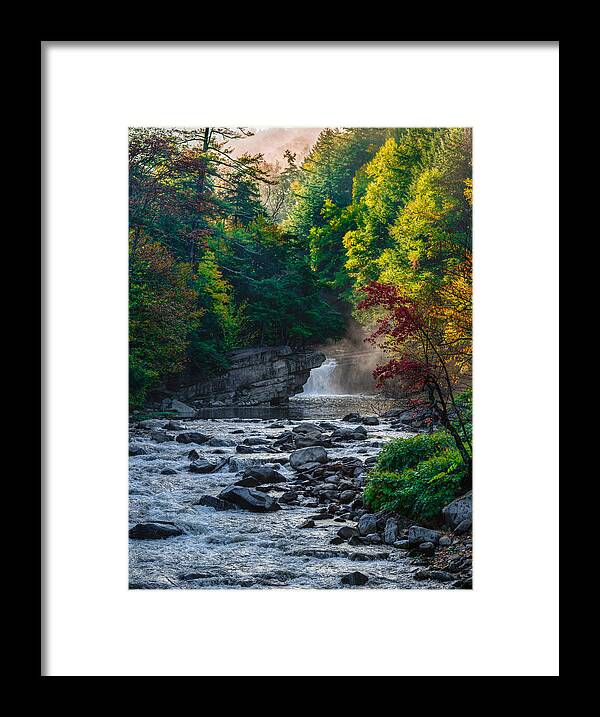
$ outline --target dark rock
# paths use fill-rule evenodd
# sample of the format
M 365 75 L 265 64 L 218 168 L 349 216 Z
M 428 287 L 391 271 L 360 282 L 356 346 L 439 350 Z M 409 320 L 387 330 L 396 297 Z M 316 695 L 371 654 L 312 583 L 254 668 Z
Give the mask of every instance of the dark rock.
M 466 533 L 470 531 L 472 527 L 472 520 L 468 518 L 463 520 L 455 527 L 454 532 L 455 534 L 460 535 Z
M 244 471 L 242 478 L 235 482 L 235 485 L 238 485 L 246 487 L 255 487 L 260 485 L 271 484 L 286 482 L 285 478 L 282 474 L 270 467 L 256 467 Z
M 172 431 L 185 431 L 184 426 L 179 424 L 179 423 L 174 422 L 170 421 L 163 425 L 163 430 Z
M 375 416 L 367 416 L 362 418 L 362 422 L 364 425 L 368 425 L 372 426 L 379 425 L 379 419 Z
M 438 542 L 439 546 L 444 547 L 451 545 L 452 541 L 450 537 L 446 536 L 441 536 Z
M 349 560 L 354 561 L 366 561 L 387 559 L 389 557 L 389 553 L 385 552 L 373 553 L 365 553 L 355 552 L 348 556 Z
M 359 519 L 357 527 L 360 536 L 365 536 L 377 532 L 377 520 L 375 515 L 369 514 L 365 514 Z
M 358 422 L 362 419 L 359 413 L 351 413 L 346 415 L 342 418 L 343 421 L 348 422 Z
M 205 495 L 200 497 L 198 501 L 193 504 L 198 505 L 211 507 L 218 511 L 222 511 L 235 509 L 237 507 L 233 503 L 211 495 Z
M 174 437 L 173 436 L 161 431 L 152 431 L 150 435 L 153 440 L 159 443 L 173 441 Z
M 472 520 L 472 493 L 471 491 L 457 498 L 442 509 L 442 513 L 447 525 L 454 529 L 464 520 L 467 519 Z
M 305 521 L 298 527 L 301 528 L 311 528 L 315 527 L 315 523 L 313 519 L 309 519 Z
M 166 475 L 176 475 L 177 473 L 177 471 L 171 468 L 163 468 L 165 469 L 161 470 L 161 474 Z
M 193 460 L 199 459 L 200 458 L 200 454 L 194 449 L 192 449 L 187 455 L 188 459 Z
M 337 531 L 337 536 L 344 540 L 348 540 L 356 535 L 356 530 L 349 526 L 344 526 Z
M 252 447 L 247 445 L 236 445 L 236 452 L 243 454 L 252 454 L 262 452 L 261 448 Z
M 424 542 L 418 545 L 418 549 L 422 554 L 427 555 L 433 555 L 435 551 L 435 547 L 434 543 L 430 542 Z
M 327 462 L 328 456 L 324 448 L 316 446 L 312 447 L 302 448 L 291 453 L 290 458 L 290 466 L 296 470 L 304 470 L 313 463 L 317 464 Z
M 129 456 L 132 456 L 145 455 L 148 453 L 147 449 L 141 446 L 137 445 L 130 445 L 129 448 Z
M 270 441 L 263 437 L 254 436 L 244 439 L 243 444 L 247 446 L 269 445 Z
M 436 544 L 441 536 L 441 532 L 419 526 L 414 525 L 409 527 L 408 535 L 408 539 L 411 546 L 419 545 L 424 542 L 431 542 Z
M 235 446 L 236 444 L 235 440 L 227 438 L 221 437 L 212 437 L 206 444 L 212 447 L 228 447 Z
M 339 499 L 341 503 L 347 504 L 352 502 L 353 501 L 356 494 L 355 491 L 351 490 L 345 490 L 340 493 Z
M 193 473 L 204 474 L 212 473 L 217 469 L 217 465 L 210 462 L 204 459 L 199 459 L 194 461 L 189 465 L 188 470 Z
M 397 541 L 398 535 L 398 525 L 397 521 L 393 518 L 389 518 L 385 523 L 384 534 L 384 542 L 387 544 L 393 544 Z
M 417 571 L 413 576 L 415 580 L 428 580 L 426 579 L 435 580 L 441 582 L 448 582 L 454 580 L 454 578 L 451 574 L 444 571 L 436 570 L 428 570 L 426 569 Z
M 260 513 L 276 511 L 281 509 L 279 503 L 272 497 L 261 493 L 253 489 L 239 486 L 231 486 L 221 491 L 218 497 L 250 511 Z
M 159 521 L 151 522 L 137 524 L 129 529 L 129 537 L 133 539 L 147 540 L 156 539 L 162 539 L 182 535 L 183 531 L 171 523 Z
M 176 441 L 182 443 L 187 444 L 192 443 L 199 444 L 203 444 L 207 442 L 211 438 L 208 435 L 197 432 L 188 432 L 186 433 L 181 433 L 176 437 Z
M 365 585 L 368 581 L 368 577 L 365 575 L 357 571 L 341 576 L 341 583 L 353 586 L 360 586 Z

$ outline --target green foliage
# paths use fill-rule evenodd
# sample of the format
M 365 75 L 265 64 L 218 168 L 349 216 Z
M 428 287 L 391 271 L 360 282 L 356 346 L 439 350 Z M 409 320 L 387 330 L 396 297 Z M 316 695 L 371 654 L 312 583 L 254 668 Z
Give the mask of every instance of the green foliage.
M 442 430 L 431 434 L 424 434 L 406 439 L 397 439 L 386 445 L 380 453 L 375 467 L 368 476 L 364 491 L 364 502 L 373 510 L 387 509 L 396 511 L 417 520 L 431 521 L 439 517 L 441 509 L 461 492 L 461 481 L 466 471 L 462 458 L 451 437 Z
M 462 423 L 464 426 L 468 439 L 472 441 L 472 389 L 468 388 L 456 396 L 455 399 L 456 404 Z M 457 431 L 461 431 L 461 425 L 455 417 L 452 422 Z
M 400 472 L 408 468 L 415 468 L 419 462 L 423 461 L 454 446 L 453 438 L 443 431 L 437 431 L 431 434 L 420 434 L 410 438 L 393 440 L 383 447 L 377 458 L 376 469 L 383 472 Z

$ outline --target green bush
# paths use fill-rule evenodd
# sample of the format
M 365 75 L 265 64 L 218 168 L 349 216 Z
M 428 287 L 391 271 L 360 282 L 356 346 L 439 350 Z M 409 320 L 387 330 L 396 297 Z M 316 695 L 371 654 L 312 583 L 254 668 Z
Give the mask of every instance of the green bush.
M 397 439 L 387 444 L 378 455 L 376 469 L 383 472 L 401 472 L 408 468 L 414 468 L 421 462 L 455 445 L 451 437 L 441 430 L 431 434 L 422 434 L 406 439 Z
M 364 502 L 373 510 L 389 509 L 395 511 L 417 520 L 430 521 L 439 517 L 442 508 L 461 493 L 461 480 L 465 473 L 465 467 L 460 454 L 447 434 L 441 431 L 430 435 L 421 435 L 408 439 L 399 439 L 388 444 L 381 452 L 374 470 L 368 476 L 364 491 Z

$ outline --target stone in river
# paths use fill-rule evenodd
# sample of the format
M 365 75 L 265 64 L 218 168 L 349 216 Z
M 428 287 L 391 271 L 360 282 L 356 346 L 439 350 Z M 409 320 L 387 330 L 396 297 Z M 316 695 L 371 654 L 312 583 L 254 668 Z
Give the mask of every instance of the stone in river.
M 359 413 L 352 413 L 345 415 L 342 419 L 343 421 L 350 422 L 357 422 L 361 420 L 361 417 Z
M 163 431 L 152 431 L 151 436 L 152 440 L 160 443 L 164 442 L 173 441 L 174 437 Z
M 341 576 L 341 583 L 353 586 L 362 586 L 368 582 L 368 577 L 365 575 L 357 571 Z
M 416 572 L 413 576 L 415 580 L 424 580 L 429 579 L 438 581 L 443 582 L 448 582 L 453 580 L 456 578 L 448 572 L 437 570 L 430 570 L 424 569 Z
M 259 448 L 240 444 L 236 446 L 236 452 L 243 454 L 251 454 L 263 452 L 261 448 Z
M 190 472 L 204 474 L 211 473 L 215 471 L 218 466 L 205 459 L 197 459 L 190 464 L 188 469 Z
M 161 470 L 161 474 L 166 475 L 176 475 L 177 473 L 177 471 L 171 468 L 163 468 L 165 469 Z
M 194 449 L 192 449 L 187 455 L 187 457 L 191 460 L 195 460 L 199 458 L 200 458 L 200 454 Z
M 143 447 L 138 445 L 130 445 L 129 448 L 129 456 L 147 455 L 148 451 Z
M 430 542 L 424 542 L 418 545 L 418 550 L 425 555 L 433 555 L 435 551 L 435 547 L 434 543 Z
M 243 473 L 244 477 L 251 477 L 259 479 L 264 483 L 276 483 L 285 482 L 285 477 L 271 466 L 257 466 L 246 469 Z
M 208 435 L 197 432 L 188 432 L 186 433 L 181 433 L 176 437 L 176 441 L 182 443 L 187 444 L 192 443 L 199 444 L 203 444 L 207 442 L 210 438 Z
M 299 470 L 308 465 L 314 463 L 325 463 L 328 459 L 327 453 L 324 448 L 317 446 L 300 449 L 292 452 L 290 455 L 290 464 L 294 469 Z
M 237 507 L 232 503 L 217 497 L 209 495 L 205 495 L 200 497 L 198 501 L 193 504 L 198 505 L 211 507 L 218 511 L 231 510 Z
M 269 440 L 263 437 L 255 436 L 244 439 L 243 444 L 248 446 L 261 445 L 265 445 L 269 444 Z
M 460 535 L 465 533 L 469 531 L 472 526 L 472 522 L 470 518 L 466 518 L 459 523 L 454 529 L 454 533 Z
M 305 423 L 297 426 L 292 429 L 293 433 L 303 434 L 318 433 L 318 434 L 322 433 L 323 429 L 319 426 L 313 423 Z
M 364 425 L 368 425 L 372 426 L 375 425 L 379 425 L 379 419 L 375 416 L 367 416 L 362 418 L 362 422 Z
M 163 430 L 178 431 L 185 431 L 184 426 L 180 424 L 175 422 L 170 421 L 163 425 Z
M 218 497 L 250 511 L 259 513 L 276 511 L 282 508 L 275 499 L 270 496 L 250 488 L 238 486 L 231 486 L 221 491 Z
M 345 490 L 340 494 L 339 498 L 341 503 L 347 504 L 353 501 L 355 497 L 355 492 L 351 490 Z
M 311 528 L 315 527 L 315 523 L 313 519 L 309 519 L 305 521 L 298 527 L 301 528 Z
M 148 540 L 153 539 L 162 539 L 181 535 L 184 532 L 171 523 L 160 522 L 150 522 L 137 524 L 129 529 L 129 537 L 133 539 L 144 539 Z
M 356 530 L 349 526 L 344 526 L 337 531 L 337 536 L 344 540 L 348 540 L 356 534 Z
M 377 532 L 377 520 L 375 515 L 369 514 L 364 514 L 360 519 L 357 526 L 359 535 L 364 536 Z
M 460 522 L 466 519 L 472 519 L 472 492 L 469 492 L 464 495 L 456 499 L 447 505 L 442 509 L 442 513 L 447 524 L 452 528 L 456 528 Z
M 236 445 L 235 440 L 227 438 L 221 437 L 212 437 L 207 443 L 208 446 L 215 447 L 228 447 Z
M 439 540 L 439 545 L 442 547 L 446 547 L 450 545 L 451 545 L 452 541 L 450 537 L 446 536 L 442 536 Z

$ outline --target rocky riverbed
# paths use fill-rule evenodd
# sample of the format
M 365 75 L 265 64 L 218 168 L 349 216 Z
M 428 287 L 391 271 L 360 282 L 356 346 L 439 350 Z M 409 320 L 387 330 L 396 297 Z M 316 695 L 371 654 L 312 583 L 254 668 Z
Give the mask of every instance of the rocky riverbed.
M 346 410 L 353 407 L 348 400 L 314 399 L 293 401 L 288 408 L 260 415 L 230 415 L 232 410 L 198 419 L 152 419 L 130 424 L 130 588 L 342 588 L 363 586 L 369 588 L 471 588 L 471 542 L 469 521 L 457 529 L 464 511 L 461 503 L 450 517 L 447 529 L 431 530 L 389 513 L 372 514 L 363 506 L 361 497 L 365 476 L 382 446 L 391 439 L 413 435 L 397 416 L 382 417 Z

